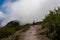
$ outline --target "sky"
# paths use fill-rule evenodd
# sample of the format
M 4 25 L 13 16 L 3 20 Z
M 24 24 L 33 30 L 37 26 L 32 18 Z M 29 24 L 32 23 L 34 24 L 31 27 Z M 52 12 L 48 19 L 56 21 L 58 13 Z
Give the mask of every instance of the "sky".
M 45 16 L 45 15 L 49 14 L 49 10 L 54 10 L 54 8 L 60 7 L 60 0 L 0 0 L 0 24 L 1 26 L 5 26 L 8 22 L 16 20 L 20 22 L 19 23 L 22 25 L 23 24 L 32 23 L 33 21 L 38 22 L 43 20 Z

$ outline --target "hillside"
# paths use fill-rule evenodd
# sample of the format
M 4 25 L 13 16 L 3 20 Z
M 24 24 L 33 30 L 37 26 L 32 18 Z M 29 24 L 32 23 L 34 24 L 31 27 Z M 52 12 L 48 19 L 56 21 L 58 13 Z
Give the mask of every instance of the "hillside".
M 15 34 L 15 32 L 20 31 L 20 32 L 24 32 L 30 28 L 30 25 L 29 24 L 23 25 L 19 25 L 19 23 L 15 21 L 13 21 L 9 22 L 5 27 L 0 28 L 0 40 L 5 40 L 5 38 L 9 38 L 8 37 Z
M 31 23 L 33 24 L 20 25 L 19 22 L 15 21 L 12 21 L 8 23 L 5 27 L 1 28 L 0 29 L 0 40 L 60 40 L 60 8 L 58 7 L 59 8 L 52 10 L 54 11 L 50 11 L 50 13 L 42 20 L 44 21 L 34 23 L 36 22 Z
M 15 32 L 14 35 L 12 35 L 5 39 L 3 40 L 49 40 L 47 36 L 45 34 L 41 35 L 42 34 L 38 35 L 40 34 L 38 33 L 42 33 L 42 29 L 40 28 L 43 28 L 39 25 L 33 25 L 35 26 L 30 26 L 30 27 L 27 31 L 23 32 L 20 32 L 23 30 L 19 31 L 21 30 Z M 39 32 L 39 31 L 40 31 L 41 32 Z

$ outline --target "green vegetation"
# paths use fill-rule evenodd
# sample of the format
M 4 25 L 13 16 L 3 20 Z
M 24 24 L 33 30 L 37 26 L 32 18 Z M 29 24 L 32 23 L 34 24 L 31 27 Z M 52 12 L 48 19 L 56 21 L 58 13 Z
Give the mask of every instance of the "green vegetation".
M 50 11 L 50 12 L 45 18 L 43 21 L 42 25 L 44 29 L 43 29 L 47 36 L 47 38 L 48 36 L 50 40 L 60 40 L 60 8 L 58 7 L 59 8 L 52 10 L 54 11 Z
M 21 30 L 23 30 L 20 32 L 24 32 L 29 29 L 30 25 L 29 24 L 23 25 L 19 25 L 19 23 L 15 21 L 13 21 L 9 22 L 5 27 L 0 28 L 0 40 L 3 38 L 5 38 L 9 37 L 9 36 L 14 34 L 16 31 Z

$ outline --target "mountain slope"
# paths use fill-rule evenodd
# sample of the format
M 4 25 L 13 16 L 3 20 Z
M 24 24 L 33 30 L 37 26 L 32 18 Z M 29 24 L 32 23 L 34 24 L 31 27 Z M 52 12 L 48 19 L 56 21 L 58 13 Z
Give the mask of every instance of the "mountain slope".
M 30 28 L 24 32 L 20 32 L 23 30 L 20 30 L 15 33 L 13 34 L 15 35 L 11 35 L 8 39 L 7 37 L 7 40 L 50 40 L 45 36 L 47 35 L 42 35 L 38 33 L 42 33 L 42 29 L 40 28 L 43 28 L 39 25 L 33 25 L 35 26 L 30 26 Z

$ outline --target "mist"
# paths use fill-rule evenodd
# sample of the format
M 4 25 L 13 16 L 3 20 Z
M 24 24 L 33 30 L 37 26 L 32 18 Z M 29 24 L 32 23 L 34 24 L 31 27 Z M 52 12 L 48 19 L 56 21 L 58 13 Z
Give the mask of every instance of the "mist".
M 22 24 L 32 23 L 33 21 L 37 22 L 42 21 L 45 17 L 45 15 L 49 14 L 49 10 L 53 10 L 53 9 L 58 7 L 60 4 L 59 3 L 60 1 L 58 0 L 59 1 L 55 0 L 16 0 L 16 1 L 12 3 L 10 2 L 4 4 L 3 7 L 6 7 L 7 11 L 5 15 L 6 15 L 5 18 L 5 19 L 2 23 L 1 25 L 4 26 L 9 22 L 14 20 L 18 20 L 22 26 Z

